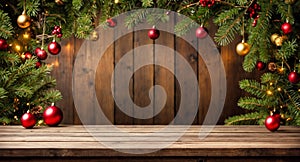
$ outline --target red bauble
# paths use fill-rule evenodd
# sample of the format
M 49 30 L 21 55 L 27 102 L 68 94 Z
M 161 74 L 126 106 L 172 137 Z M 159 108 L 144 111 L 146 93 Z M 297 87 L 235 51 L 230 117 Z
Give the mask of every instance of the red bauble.
M 197 38 L 205 38 L 207 36 L 207 32 L 206 32 L 205 28 L 204 28 L 201 26 L 196 29 L 196 33 L 195 33 Z
M 281 26 L 281 30 L 282 30 L 284 34 L 288 34 L 292 32 L 292 25 L 290 23 L 286 22 L 287 23 L 283 23 Z
M 33 128 L 36 123 L 36 120 L 34 115 L 30 113 L 27 113 L 23 114 L 20 120 L 21 120 L 22 126 L 28 129 L 29 128 Z
M 61 48 L 60 44 L 55 41 L 52 41 L 52 42 L 48 44 L 48 49 L 49 53 L 54 54 L 52 55 L 56 55 L 60 53 L 61 49 Z
M 0 50 L 6 50 L 8 48 L 8 44 L 7 44 L 6 40 L 2 39 L 0 39 Z
M 31 58 L 32 58 L 32 54 L 28 51 L 27 50 L 24 54 L 25 56 L 25 60 L 27 60 Z
M 36 68 L 38 68 L 42 66 L 42 65 L 41 61 L 37 61 L 36 64 Z
M 158 38 L 160 35 L 160 31 L 154 27 L 148 31 L 148 36 L 149 38 L 154 40 Z
M 34 50 L 38 52 L 35 53 L 37 57 L 41 60 L 45 60 L 46 59 L 48 55 L 46 51 L 42 49 L 37 50 L 39 49 Z
M 258 61 L 256 65 L 256 68 L 260 71 L 264 69 L 265 67 L 265 63 L 261 61 Z
M 279 118 L 276 116 L 268 116 L 265 121 L 265 125 L 268 130 L 272 131 L 276 131 L 280 126 L 280 118 Z
M 106 20 L 107 25 L 110 27 L 115 27 L 117 24 L 116 20 L 111 18 L 110 18 Z
M 294 84 L 297 84 L 299 82 L 300 78 L 298 74 L 296 74 L 298 73 L 294 71 L 292 72 L 288 75 L 288 77 L 289 81 Z
M 60 108 L 59 108 L 55 106 L 50 106 L 46 108 L 43 114 L 44 122 L 49 126 L 56 126 L 61 122 L 63 118 L 63 114 Z

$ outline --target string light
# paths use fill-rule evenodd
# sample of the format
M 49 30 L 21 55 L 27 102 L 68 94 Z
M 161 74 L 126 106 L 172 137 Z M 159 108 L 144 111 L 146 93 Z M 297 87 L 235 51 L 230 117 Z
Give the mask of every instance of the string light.
M 273 95 L 273 92 L 270 90 L 268 90 L 266 91 L 267 95 Z
M 278 86 L 277 91 L 281 92 L 279 91 L 282 91 L 282 89 L 283 88 L 279 87 Z

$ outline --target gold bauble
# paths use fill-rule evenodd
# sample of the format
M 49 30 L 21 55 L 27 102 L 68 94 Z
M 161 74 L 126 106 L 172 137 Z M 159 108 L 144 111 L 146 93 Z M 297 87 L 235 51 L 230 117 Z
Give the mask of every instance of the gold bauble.
M 281 36 L 274 39 L 276 40 L 274 42 L 276 46 L 282 46 L 283 40 L 283 38 Z
M 285 0 L 284 2 L 289 5 L 293 4 L 297 1 L 295 0 Z
M 276 33 L 274 34 L 272 34 L 270 38 L 272 43 L 275 44 L 275 39 L 279 37 L 280 36 Z
M 274 62 L 270 62 L 269 64 L 268 62 L 268 70 L 272 71 L 273 73 L 277 68 L 277 67 L 275 63 Z
M 99 36 L 100 35 L 96 32 L 98 31 L 93 31 L 90 36 L 90 39 L 94 41 L 98 40 Z
M 250 49 L 250 45 L 248 43 L 242 42 L 240 43 L 236 46 L 236 50 L 237 54 L 243 56 L 249 53 Z
M 19 17 L 18 15 L 17 22 L 18 26 L 21 28 L 26 28 L 30 26 L 31 24 L 31 20 L 29 16 L 27 15 L 25 11 L 23 11 L 23 12 Z
M 64 4 L 62 0 L 55 0 L 55 3 L 59 5 L 63 5 Z

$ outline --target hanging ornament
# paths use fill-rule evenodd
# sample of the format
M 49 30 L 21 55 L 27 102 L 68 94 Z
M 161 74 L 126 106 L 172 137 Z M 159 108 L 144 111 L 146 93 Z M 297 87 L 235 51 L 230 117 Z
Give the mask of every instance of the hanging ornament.
M 60 108 L 57 107 L 53 105 L 48 107 L 47 107 L 43 113 L 44 122 L 49 126 L 56 126 L 61 122 L 63 118 L 63 114 Z
M 5 39 L 0 39 L 0 50 L 6 50 L 8 47 L 8 45 Z
M 269 64 L 268 62 L 268 70 L 272 72 L 276 71 L 277 67 L 275 63 L 274 62 L 270 62 Z
M 215 4 L 215 0 L 200 0 L 199 3 L 200 3 L 202 7 L 207 7 L 205 6 L 210 7 L 211 7 Z
M 286 22 L 281 25 L 281 30 L 282 30 L 284 34 L 288 34 L 292 32 L 292 25 L 290 23 Z
M 63 36 L 61 27 L 59 26 L 54 26 L 54 29 L 52 31 L 52 35 L 56 35 L 59 39 L 60 38 Z
M 277 33 L 273 33 L 275 34 L 272 34 L 270 38 L 272 43 L 275 44 L 275 39 L 279 37 L 280 37 Z
M 300 81 L 300 78 L 296 71 L 291 72 L 288 76 L 288 79 L 291 83 L 296 84 Z
M 196 31 L 196 37 L 201 39 L 204 38 L 208 35 L 204 27 L 201 26 L 197 28 Z
M 98 32 L 94 30 L 91 34 L 90 37 L 91 40 L 93 41 L 97 41 L 99 37 L 99 36 Z
M 41 60 L 45 60 L 47 57 L 48 56 L 46 51 L 45 50 L 38 47 L 35 49 L 35 53 L 37 57 Z
M 26 60 L 31 59 L 32 58 L 32 54 L 28 51 L 24 52 L 25 61 Z
M 40 68 L 42 65 L 41 61 L 37 61 L 36 64 L 36 68 Z
M 274 39 L 276 40 L 274 42 L 276 46 L 282 46 L 284 39 L 284 37 L 280 36 Z
M 157 30 L 155 26 L 153 26 L 152 29 L 151 28 L 148 32 L 148 37 L 153 40 L 157 39 L 160 35 L 160 31 L 158 29 Z
M 55 3 L 59 5 L 63 5 L 64 4 L 62 0 L 55 0 Z
M 36 120 L 34 115 L 28 112 L 24 114 L 23 114 L 20 120 L 21 120 L 21 122 L 22 126 L 26 128 L 26 129 L 33 128 L 36 123 Z
M 106 20 L 107 25 L 112 28 L 116 26 L 117 25 L 117 21 L 114 19 L 110 18 Z
M 242 56 L 247 55 L 250 51 L 250 45 L 249 44 L 244 42 L 243 40 L 241 43 L 240 43 L 236 46 L 236 50 L 237 54 Z
M 279 118 L 275 116 L 268 116 L 265 121 L 265 126 L 268 130 L 272 131 L 276 131 L 280 126 L 280 118 Z
M 25 9 L 19 17 L 18 15 L 17 22 L 18 26 L 21 28 L 26 28 L 30 26 L 31 24 L 31 20 L 29 16 L 27 15 Z
M 265 67 L 265 63 L 261 61 L 258 61 L 256 64 L 256 68 L 260 71 L 264 69 Z
M 61 50 L 61 47 L 59 43 L 57 43 L 54 39 L 52 42 L 48 44 L 48 50 L 50 54 L 55 55 L 59 54 Z
M 295 0 L 285 0 L 284 2 L 289 5 L 291 5 L 295 3 L 297 1 Z

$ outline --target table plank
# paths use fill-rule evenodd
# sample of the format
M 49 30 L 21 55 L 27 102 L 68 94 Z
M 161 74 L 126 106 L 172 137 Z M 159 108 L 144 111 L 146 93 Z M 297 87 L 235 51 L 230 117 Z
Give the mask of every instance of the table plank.
M 0 157 L 13 157 L 18 156 L 27 157 L 34 156 L 53 157 L 51 156 L 60 157 L 71 156 L 86 157 L 95 156 L 99 157 L 122 156 L 158 156 L 162 157 L 175 156 L 185 157 L 188 156 L 205 157 L 209 156 L 216 157 L 223 157 L 266 156 L 271 156 L 275 157 L 286 156 L 300 156 L 300 127 L 282 126 L 277 132 L 271 132 L 262 126 L 215 126 L 206 138 L 199 138 L 199 133 L 201 126 L 191 126 L 183 135 L 173 142 L 178 133 L 179 128 L 184 128 L 184 126 L 177 125 L 165 132 L 160 132 L 166 126 L 160 125 L 122 125 L 116 126 L 126 134 L 119 133 L 112 130 L 110 126 L 102 125 L 89 126 L 92 132 L 90 132 L 80 125 L 66 125 L 58 127 L 35 127 L 35 129 L 25 129 L 20 126 L 0 126 Z M 170 146 L 149 154 L 141 155 L 123 153 L 122 151 L 140 149 L 148 150 L 154 149 L 163 144 Z M 119 149 L 118 151 L 108 148 L 106 144 L 113 144 L 113 146 Z M 210 126 L 203 126 L 203 128 L 210 128 Z M 207 132 L 209 129 L 203 129 Z M 156 132 L 155 136 L 152 132 Z

